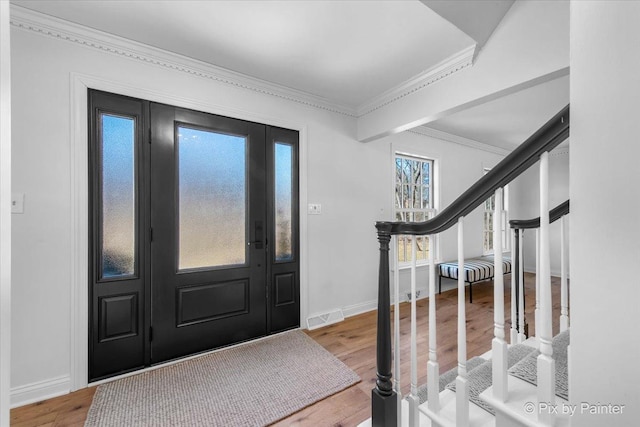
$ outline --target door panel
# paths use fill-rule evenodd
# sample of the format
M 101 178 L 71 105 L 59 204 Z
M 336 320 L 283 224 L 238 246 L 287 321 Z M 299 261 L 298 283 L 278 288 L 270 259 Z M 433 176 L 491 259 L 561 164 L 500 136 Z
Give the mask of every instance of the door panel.
M 148 363 L 146 356 L 148 341 L 143 326 L 145 313 L 144 304 L 146 296 L 145 279 L 147 262 L 144 225 L 145 219 L 145 175 L 144 160 L 147 155 L 144 134 L 147 125 L 144 103 L 138 100 L 96 91 L 89 91 L 90 117 L 90 198 L 90 267 L 89 276 L 90 316 L 89 349 L 90 360 L 89 377 L 91 381 L 140 368 Z
M 269 331 L 273 333 L 299 326 L 300 300 L 299 289 L 300 285 L 299 270 L 299 224 L 298 151 L 298 132 L 281 128 L 267 127 L 267 163 L 271 165 L 268 169 L 268 188 L 269 200 L 267 209 L 270 227 L 269 241 L 273 243 L 269 258 Z
M 201 285 L 186 286 L 177 289 L 177 326 L 181 327 L 203 322 L 218 320 L 228 317 L 249 313 L 249 280 L 244 280 L 221 283 L 216 283 Z
M 266 253 L 261 238 L 261 224 L 265 223 L 265 139 L 262 125 L 151 103 L 152 136 L 151 225 L 153 229 L 152 256 L 153 323 L 152 361 L 155 363 L 267 334 L 266 315 Z
M 99 322 L 100 328 L 99 341 L 102 342 L 128 337 L 137 336 L 139 327 L 138 322 L 138 293 L 104 297 L 99 297 Z

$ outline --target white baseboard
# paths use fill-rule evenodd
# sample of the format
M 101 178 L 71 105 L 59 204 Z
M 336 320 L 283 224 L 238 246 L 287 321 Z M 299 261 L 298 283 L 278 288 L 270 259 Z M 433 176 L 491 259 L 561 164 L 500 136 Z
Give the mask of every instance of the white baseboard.
M 69 376 L 60 377 L 16 387 L 11 389 L 10 402 L 11 409 L 13 408 L 33 403 L 70 393 L 71 384 L 71 380 Z
M 350 317 L 377 309 L 377 300 L 372 300 L 352 305 L 342 308 L 343 313 L 345 317 Z
M 373 300 L 344 307 L 342 309 L 345 318 L 350 317 L 372 311 L 377 309 L 378 300 Z M 419 289 L 421 293 L 417 300 L 421 300 L 428 297 L 428 289 Z M 406 297 L 406 292 L 400 292 L 400 303 L 407 302 L 409 301 Z M 394 304 L 394 300 L 392 296 L 391 300 L 391 304 Z
M 562 272 L 553 270 L 551 271 L 550 272 L 551 276 L 556 277 L 561 277 L 561 273 Z M 530 269 L 525 267 L 524 271 L 527 273 L 536 274 L 535 267 L 534 269 Z M 570 276 L 568 274 L 567 278 L 570 280 Z

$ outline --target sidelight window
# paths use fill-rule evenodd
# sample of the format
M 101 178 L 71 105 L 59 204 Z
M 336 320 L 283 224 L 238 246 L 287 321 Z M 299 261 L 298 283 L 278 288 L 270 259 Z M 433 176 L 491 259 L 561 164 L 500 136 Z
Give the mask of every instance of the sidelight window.
M 103 278 L 111 278 L 121 276 L 130 276 L 135 274 L 136 216 L 135 142 L 136 126 L 135 118 L 102 113 L 99 115 L 100 137 L 99 149 L 102 161 L 101 173 L 102 219 L 100 238 L 102 243 L 101 257 Z
M 293 187 L 293 149 L 292 145 L 276 141 L 275 146 L 275 204 L 275 258 L 276 262 L 289 261 L 293 259 L 293 234 L 292 229 L 293 207 L 292 203 Z

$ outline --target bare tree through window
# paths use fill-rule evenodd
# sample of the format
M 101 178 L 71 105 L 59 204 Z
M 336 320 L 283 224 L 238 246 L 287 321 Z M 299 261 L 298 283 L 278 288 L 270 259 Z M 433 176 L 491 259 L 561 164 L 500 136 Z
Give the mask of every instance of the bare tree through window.
M 423 222 L 432 217 L 435 212 L 433 204 L 433 160 L 397 154 L 395 158 L 395 221 L 412 222 Z M 400 264 L 410 262 L 412 257 L 413 236 L 398 236 L 397 260 Z M 426 263 L 429 258 L 429 236 L 417 236 L 416 241 L 417 250 L 416 257 L 418 262 Z

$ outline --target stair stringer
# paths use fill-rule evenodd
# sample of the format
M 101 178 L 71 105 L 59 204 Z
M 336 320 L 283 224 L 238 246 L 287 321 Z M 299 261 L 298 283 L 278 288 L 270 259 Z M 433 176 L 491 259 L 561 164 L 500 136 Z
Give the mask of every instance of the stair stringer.
M 505 403 L 493 397 L 493 386 L 482 392 L 479 397 L 493 408 L 496 414 L 496 427 L 539 427 L 547 425 L 538 420 L 538 412 L 541 410 L 552 410 L 546 405 L 539 405 L 536 386 L 513 376 L 509 375 L 507 384 L 508 388 L 508 397 Z M 569 402 L 562 398 L 555 396 L 555 400 L 554 404 L 558 411 L 553 425 L 557 427 L 570 426 L 570 413 L 561 413 L 571 407 Z

